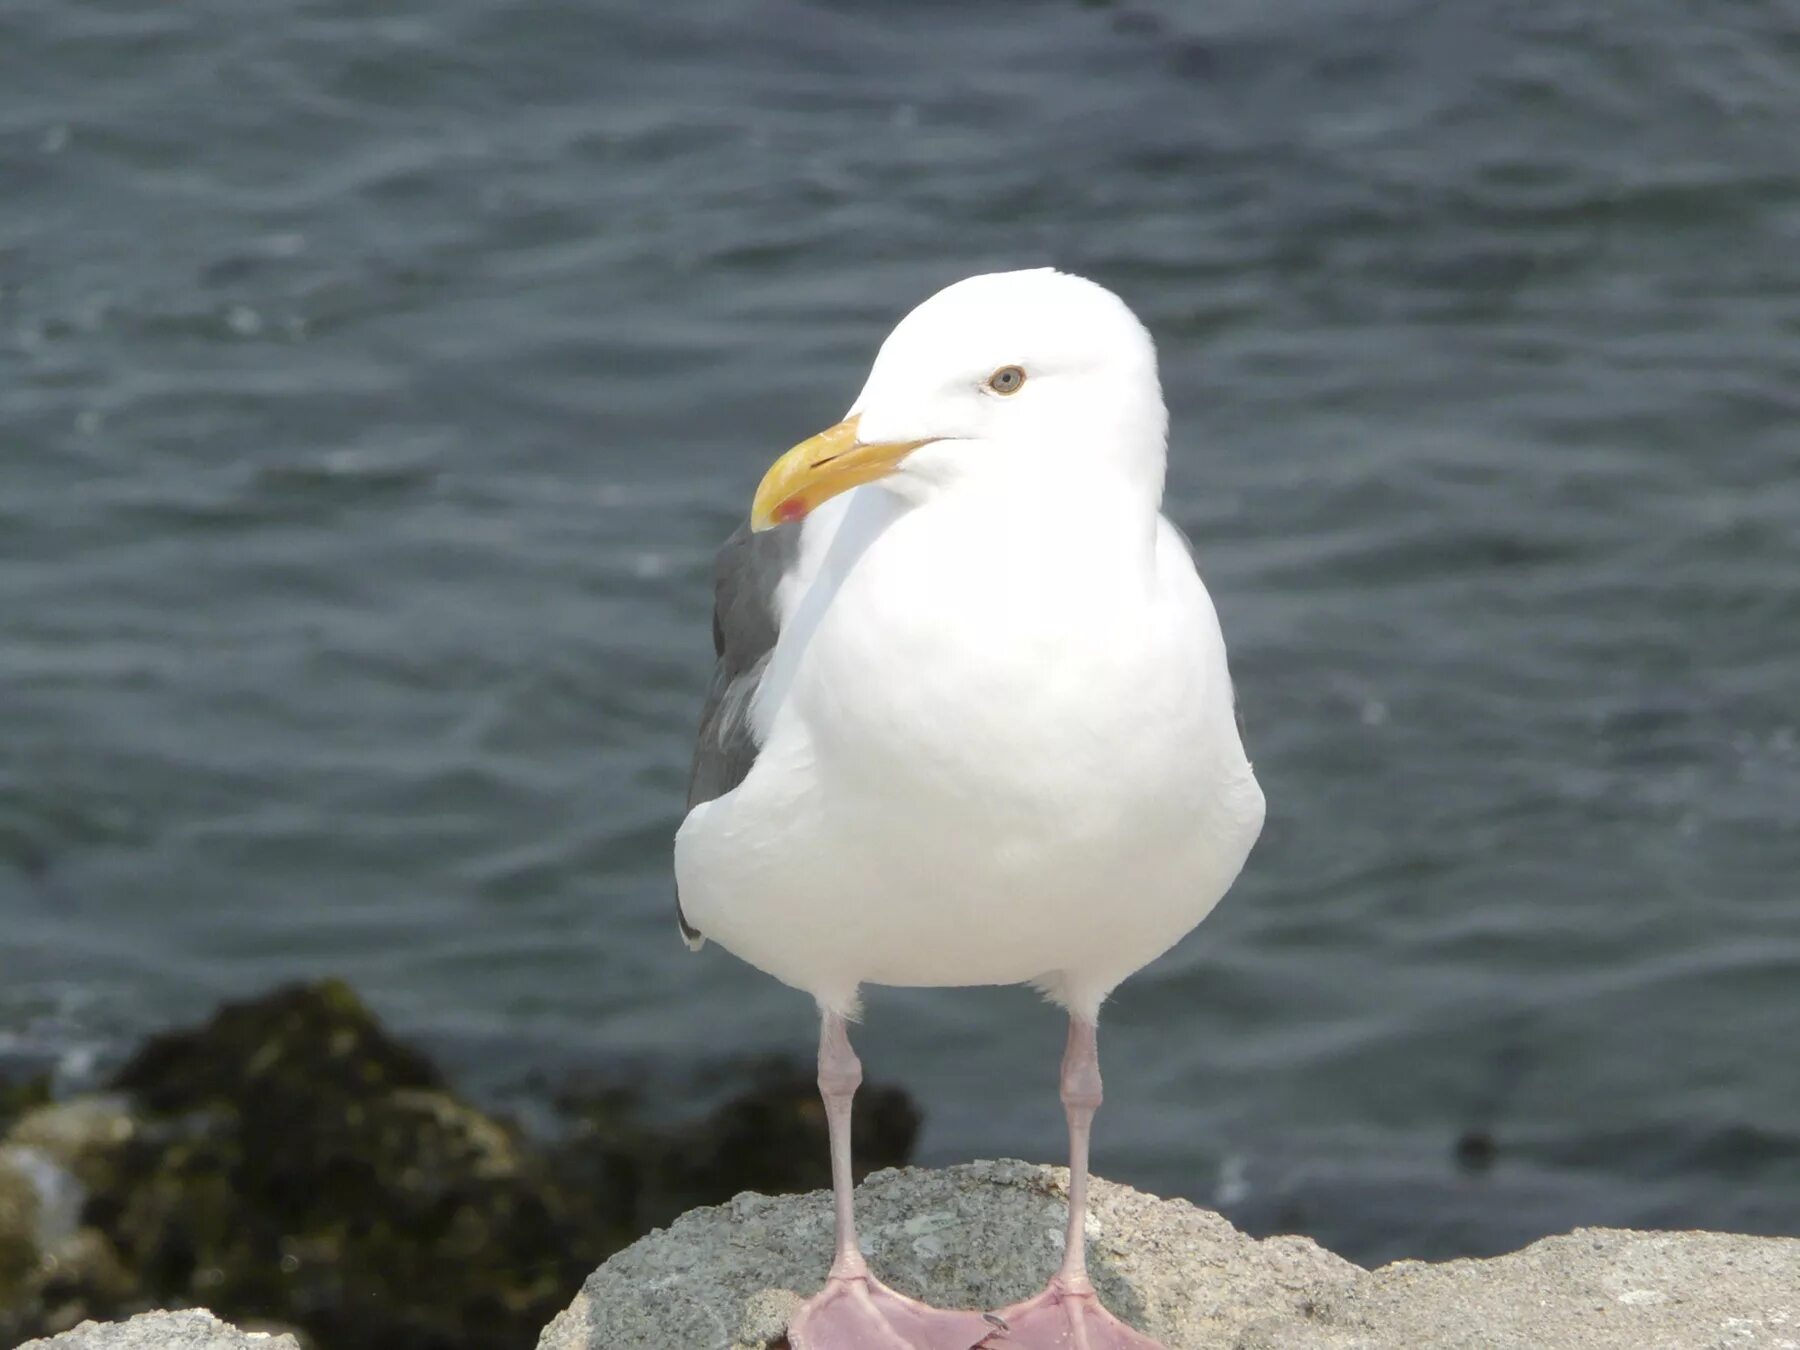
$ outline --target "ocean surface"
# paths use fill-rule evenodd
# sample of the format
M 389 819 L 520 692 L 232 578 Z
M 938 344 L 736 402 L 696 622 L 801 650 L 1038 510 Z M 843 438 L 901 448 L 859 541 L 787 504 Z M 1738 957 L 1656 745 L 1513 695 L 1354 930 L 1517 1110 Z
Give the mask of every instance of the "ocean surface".
M 1240 883 L 1203 929 L 1120 991 L 1101 1026 L 1107 1087 L 1094 1156 L 1104 1175 L 1218 1205 L 1251 1229 L 1306 1231 L 1359 1261 L 1495 1251 L 1581 1222 L 1800 1230 L 1800 3 L 1666 0 L 1217 0 L 1210 4 L 527 3 L 312 0 L 10 0 L 0 8 L 0 1065 L 51 1064 L 74 1087 L 145 1032 L 288 978 L 340 973 L 476 1091 L 525 1110 L 565 1074 L 631 1073 L 676 1111 L 705 1099 L 735 1056 L 813 1050 L 810 1004 L 716 949 L 692 957 L 675 938 L 669 856 L 710 649 L 709 560 L 774 455 L 842 414 L 890 324 L 935 288 L 971 272 L 1054 263 L 1115 287 L 1156 334 L 1174 421 L 1169 512 L 1193 537 L 1225 626 L 1270 823 Z M 875 992 L 858 1042 L 871 1077 L 906 1085 L 927 1115 L 921 1159 L 1062 1158 L 1058 1016 L 1027 991 Z

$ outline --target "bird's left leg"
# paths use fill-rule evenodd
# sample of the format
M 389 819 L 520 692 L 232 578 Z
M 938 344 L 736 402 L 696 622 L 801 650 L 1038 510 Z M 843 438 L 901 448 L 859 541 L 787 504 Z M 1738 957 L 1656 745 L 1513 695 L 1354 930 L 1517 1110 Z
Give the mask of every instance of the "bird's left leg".
M 819 1084 L 827 1115 L 832 1169 L 836 1235 L 834 1257 L 824 1289 L 803 1305 L 788 1326 L 792 1350 L 970 1350 L 995 1329 L 992 1323 L 974 1311 L 942 1311 L 898 1293 L 873 1277 L 858 1243 L 854 1222 L 851 1153 L 851 1109 L 853 1096 L 862 1079 L 862 1067 L 849 1042 L 844 1019 L 834 1012 L 823 1011 L 819 1057 Z
M 1162 1350 L 1158 1343 L 1125 1325 L 1100 1304 L 1087 1271 L 1085 1255 L 1089 1141 L 1093 1119 L 1102 1099 L 1095 1023 L 1072 1014 L 1061 1074 L 1061 1094 L 1067 1118 L 1070 1144 L 1069 1212 L 1063 1262 L 1045 1290 L 1023 1303 L 1012 1305 L 996 1314 L 1008 1331 L 994 1343 L 1017 1350 Z

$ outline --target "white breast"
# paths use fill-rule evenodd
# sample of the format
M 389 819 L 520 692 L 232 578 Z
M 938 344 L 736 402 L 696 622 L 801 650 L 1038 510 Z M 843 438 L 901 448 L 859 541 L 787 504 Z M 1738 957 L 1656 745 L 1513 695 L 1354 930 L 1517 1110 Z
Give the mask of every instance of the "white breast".
M 1262 799 L 1237 737 L 1223 644 L 1208 596 L 1174 532 L 1084 499 L 985 501 L 973 495 L 867 522 L 870 535 L 796 605 L 763 690 L 764 750 L 743 786 L 688 819 L 676 849 L 684 905 L 696 924 L 743 958 L 829 1002 L 848 1003 L 861 982 L 916 985 L 1041 982 L 1072 1005 L 1090 1005 L 1200 922 L 1234 879 L 1262 823 Z

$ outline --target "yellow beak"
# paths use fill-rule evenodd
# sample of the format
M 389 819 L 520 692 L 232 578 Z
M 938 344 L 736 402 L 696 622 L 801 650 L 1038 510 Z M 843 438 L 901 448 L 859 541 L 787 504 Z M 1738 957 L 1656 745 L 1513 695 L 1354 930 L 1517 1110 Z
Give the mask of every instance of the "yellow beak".
M 823 502 L 851 488 L 887 476 L 913 450 L 928 442 L 865 443 L 858 439 L 858 417 L 852 417 L 791 448 L 769 468 L 754 496 L 750 519 L 751 530 L 758 533 L 779 524 L 797 522 Z

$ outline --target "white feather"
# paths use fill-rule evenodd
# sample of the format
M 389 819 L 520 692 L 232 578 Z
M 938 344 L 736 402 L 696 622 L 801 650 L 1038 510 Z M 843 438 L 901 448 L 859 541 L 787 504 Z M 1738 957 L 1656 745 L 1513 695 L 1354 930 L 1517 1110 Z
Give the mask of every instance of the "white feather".
M 782 631 L 752 711 L 764 743 L 753 770 L 733 792 L 693 809 L 677 836 L 676 862 L 683 905 L 694 924 L 737 955 L 842 1012 L 854 1007 L 858 985 L 1038 984 L 1074 1012 L 1091 1017 L 1116 984 L 1169 948 L 1208 914 L 1235 878 L 1262 826 L 1264 801 L 1238 738 L 1224 644 L 1209 596 L 1176 532 L 1160 515 L 1166 421 L 1150 338 L 1120 301 L 1093 283 L 1049 271 L 974 278 L 927 300 L 887 339 L 856 407 L 865 440 L 931 440 L 887 479 L 829 503 L 806 523 L 800 565 L 782 596 Z M 1008 398 L 985 390 L 986 376 L 1009 363 L 1027 371 L 1026 386 Z

